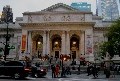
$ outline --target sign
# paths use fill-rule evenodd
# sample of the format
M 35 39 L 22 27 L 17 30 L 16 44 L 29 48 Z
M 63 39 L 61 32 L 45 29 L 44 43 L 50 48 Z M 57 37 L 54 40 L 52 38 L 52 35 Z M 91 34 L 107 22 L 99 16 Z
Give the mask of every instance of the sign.
M 22 43 L 21 50 L 24 51 L 25 51 L 26 45 L 26 35 L 22 35 Z

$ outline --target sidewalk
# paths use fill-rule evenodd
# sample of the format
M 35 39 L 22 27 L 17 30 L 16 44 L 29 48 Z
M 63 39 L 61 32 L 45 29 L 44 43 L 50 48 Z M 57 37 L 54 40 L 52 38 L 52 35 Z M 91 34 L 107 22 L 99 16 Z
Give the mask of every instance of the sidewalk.
M 80 75 L 74 74 L 68 75 L 67 74 L 65 78 L 75 78 L 88 79 L 94 79 L 93 76 L 94 75 L 87 76 L 87 73 L 81 73 Z M 107 79 L 109 78 L 106 78 L 105 74 L 101 73 L 100 73 L 96 79 Z M 109 79 L 113 79 L 113 80 L 116 79 L 120 79 L 120 75 L 115 75 L 115 77 L 114 77 L 111 75 Z M 47 76 L 46 74 L 46 78 L 52 78 L 52 74 L 51 71 L 48 71 Z M 59 77 L 60 78 L 61 78 L 60 74 Z

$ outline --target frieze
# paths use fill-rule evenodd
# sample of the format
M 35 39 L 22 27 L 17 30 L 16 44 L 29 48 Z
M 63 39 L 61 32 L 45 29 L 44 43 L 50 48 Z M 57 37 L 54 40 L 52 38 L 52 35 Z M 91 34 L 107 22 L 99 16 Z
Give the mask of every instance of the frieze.
M 32 15 L 30 14 L 26 16 L 28 17 L 27 21 L 24 22 L 31 23 L 35 23 L 48 22 L 81 22 L 85 21 L 85 17 L 86 19 L 85 14 L 79 14 L 81 15 L 77 14 L 48 14 L 36 15 Z

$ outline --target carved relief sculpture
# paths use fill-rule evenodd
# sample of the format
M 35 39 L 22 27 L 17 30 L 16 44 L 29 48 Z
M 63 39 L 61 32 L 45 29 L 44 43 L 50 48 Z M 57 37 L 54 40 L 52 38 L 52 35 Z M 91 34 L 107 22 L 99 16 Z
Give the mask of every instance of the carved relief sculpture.
M 32 23 L 32 16 L 30 15 L 28 15 L 28 23 Z
M 43 18 L 44 21 L 50 21 L 51 20 L 51 16 L 49 15 L 44 15 Z
M 85 21 L 85 15 L 80 15 L 80 21 Z
M 70 21 L 71 20 L 70 15 L 64 15 L 64 17 L 63 15 L 61 20 L 64 21 Z

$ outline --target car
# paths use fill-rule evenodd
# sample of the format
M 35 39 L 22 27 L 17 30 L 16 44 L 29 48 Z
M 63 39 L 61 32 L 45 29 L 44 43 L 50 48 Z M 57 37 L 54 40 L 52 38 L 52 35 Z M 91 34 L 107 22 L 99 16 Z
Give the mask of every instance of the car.
M 1 61 L 0 64 L 0 75 L 10 76 L 16 79 L 23 78 L 27 77 L 31 71 L 31 68 L 30 67 L 26 67 L 26 63 L 23 61 Z
M 40 77 L 44 77 L 47 73 L 46 69 L 41 67 L 41 66 L 32 65 L 31 69 L 31 73 L 32 77 L 37 77 L 35 78 Z

